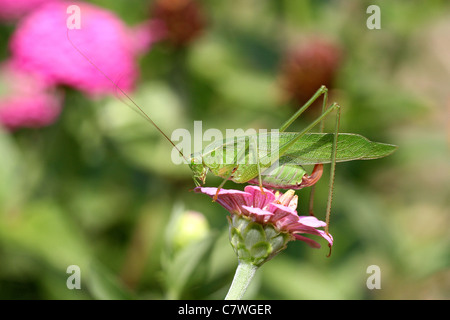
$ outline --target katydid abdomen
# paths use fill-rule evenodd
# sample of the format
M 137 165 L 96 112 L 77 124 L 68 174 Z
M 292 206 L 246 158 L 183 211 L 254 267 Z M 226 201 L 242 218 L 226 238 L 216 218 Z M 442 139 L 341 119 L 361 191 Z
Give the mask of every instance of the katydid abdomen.
M 311 186 L 315 184 L 319 180 L 322 175 L 323 171 L 323 164 L 316 164 L 311 175 L 308 175 L 304 168 L 300 166 L 287 165 L 283 165 L 271 171 L 270 175 L 262 175 L 261 180 L 264 187 L 271 189 L 292 189 L 296 190 Z M 248 183 L 258 185 L 259 183 L 259 178 L 255 178 L 248 181 Z
M 242 164 L 240 165 L 210 166 L 209 169 L 213 174 L 222 178 L 230 180 L 236 183 L 247 183 L 261 186 L 271 189 L 295 189 L 295 190 L 314 185 L 319 180 L 322 175 L 323 169 L 323 164 L 316 164 L 310 176 L 302 166 L 296 165 L 286 164 L 263 170 L 261 176 L 258 176 L 258 164 Z

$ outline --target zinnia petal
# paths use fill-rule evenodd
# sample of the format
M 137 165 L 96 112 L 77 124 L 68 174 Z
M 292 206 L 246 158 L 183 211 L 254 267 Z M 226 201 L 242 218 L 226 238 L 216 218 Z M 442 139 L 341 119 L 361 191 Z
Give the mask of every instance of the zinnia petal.
M 217 192 L 217 188 L 206 188 L 200 187 L 193 189 L 197 192 L 206 194 L 212 198 L 217 194 L 217 201 L 220 204 L 231 213 L 250 218 L 254 223 L 258 223 L 264 225 L 268 224 L 272 225 L 272 230 L 276 229 L 277 232 L 290 234 L 295 239 L 306 242 L 310 246 L 314 248 L 320 248 L 320 244 L 316 241 L 300 234 L 310 234 L 319 236 L 323 238 L 329 243 L 330 247 L 333 245 L 333 239 L 330 234 L 316 228 L 325 227 L 326 223 L 313 216 L 298 216 L 296 209 L 297 196 L 291 192 L 283 194 L 278 193 L 265 189 L 263 193 L 258 186 L 247 186 L 244 191 L 222 189 Z
M 305 233 L 317 235 L 321 236 L 323 235 L 319 232 L 323 230 L 320 230 L 316 229 L 316 228 L 301 224 L 302 223 L 297 222 L 288 226 L 288 231 L 291 232 Z
M 322 230 L 318 230 L 314 228 L 302 225 L 299 224 L 299 225 L 294 228 L 290 228 L 290 232 L 294 234 L 297 238 L 298 233 L 303 233 L 312 234 L 320 236 L 326 240 L 329 244 L 331 247 L 333 244 L 333 239 L 331 235 Z
M 246 186 L 244 190 L 248 193 L 252 194 L 253 200 L 253 207 L 257 208 L 261 208 L 261 209 L 267 206 L 267 205 L 275 200 L 275 196 L 273 192 L 270 190 L 263 188 L 264 192 L 265 193 L 261 192 L 261 191 L 260 187 L 256 186 Z
M 225 209 L 231 213 L 242 213 L 241 206 L 247 205 L 251 205 L 252 201 L 252 195 L 246 192 L 238 190 L 234 190 L 220 189 L 216 202 L 223 206 Z M 193 190 L 198 193 L 203 193 L 213 198 L 217 192 L 217 188 L 207 187 L 198 187 Z
M 333 240 L 334 242 L 332 235 L 328 233 L 328 235 L 325 231 L 321 230 L 317 230 L 319 233 L 329 244 L 331 247 L 333 244 Z
M 296 210 L 293 209 L 289 207 L 284 206 L 280 204 L 274 203 L 270 203 L 268 206 L 267 210 L 274 213 L 272 220 L 274 222 L 283 218 L 289 215 L 293 215 L 295 218 L 295 220 L 298 220 L 298 216 Z
M 252 218 L 253 218 L 254 221 L 262 223 L 267 223 L 273 214 L 273 213 L 270 212 L 259 208 L 256 208 L 248 206 L 243 206 L 242 208 L 246 211 L 244 214 Z
M 299 235 L 300 234 L 294 234 L 294 237 L 298 240 L 306 242 L 310 247 L 315 248 L 319 248 L 322 246 L 317 242 L 307 237 Z
M 325 227 L 326 225 L 327 224 L 323 221 L 317 219 L 316 217 L 312 216 L 299 216 L 299 222 L 304 225 L 316 228 L 321 227 Z

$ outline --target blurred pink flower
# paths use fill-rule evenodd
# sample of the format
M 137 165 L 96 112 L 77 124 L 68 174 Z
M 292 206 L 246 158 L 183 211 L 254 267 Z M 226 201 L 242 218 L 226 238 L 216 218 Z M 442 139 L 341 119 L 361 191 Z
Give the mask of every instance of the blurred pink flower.
M 328 241 L 330 248 L 334 242 L 332 236 L 317 228 L 326 226 L 326 223 L 312 216 L 298 216 L 296 209 L 298 198 L 292 189 L 283 194 L 266 189 L 262 193 L 258 186 L 246 186 L 244 191 L 220 189 L 216 202 L 217 202 L 233 215 L 245 216 L 256 222 L 263 224 L 272 224 L 278 231 L 288 233 L 297 240 L 303 241 L 314 248 L 320 248 L 320 244 L 313 240 L 300 234 L 311 234 L 320 236 Z M 213 198 L 216 194 L 218 188 L 212 188 L 198 187 L 193 190 L 199 193 L 203 193 Z
M 58 0 L 0 0 L 0 20 L 4 20 L 9 21 L 15 20 L 34 10 L 39 6 L 46 3 L 60 1 Z
M 75 3 L 80 9 L 80 29 L 67 30 L 67 20 L 71 15 L 66 12 L 68 7 L 73 3 L 59 2 L 41 6 L 21 21 L 11 39 L 10 46 L 13 61 L 24 70 L 37 74 L 45 79 L 48 83 L 68 85 L 91 95 L 115 92 L 115 86 L 95 68 L 72 46 L 68 38 L 104 73 L 123 89 L 128 90 L 132 89 L 138 76 L 138 70 L 136 59 L 138 55 L 149 49 L 150 45 L 161 37 L 161 27 L 156 23 L 151 24 L 154 28 L 147 28 L 146 25 L 130 28 L 114 14 L 107 10 L 93 5 L 80 2 Z
M 4 92 L 5 94 L 0 95 L 0 124 L 7 128 L 12 130 L 23 127 L 32 128 L 46 126 L 51 124 L 58 118 L 61 108 L 61 96 L 56 92 L 54 88 L 47 87 L 43 81 L 36 77 L 18 70 L 11 64 L 5 64 L 0 67 L 0 92 Z
M 155 42 L 157 42 L 163 39 L 167 36 L 167 30 L 163 22 L 154 18 L 153 20 L 149 20 L 139 24 L 129 29 L 128 32 L 130 40 L 130 44 L 136 54 L 145 54 Z

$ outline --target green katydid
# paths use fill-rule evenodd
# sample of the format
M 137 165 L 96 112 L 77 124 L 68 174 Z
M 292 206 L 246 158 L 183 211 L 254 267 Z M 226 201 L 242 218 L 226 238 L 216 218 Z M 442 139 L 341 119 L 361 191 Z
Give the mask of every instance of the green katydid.
M 209 171 L 225 179 L 217 189 L 215 200 L 219 191 L 227 180 L 231 180 L 237 183 L 249 183 L 272 189 L 299 189 L 314 185 L 321 177 L 324 163 L 331 163 L 330 171 L 329 192 L 326 213 L 326 233 L 328 229 L 334 181 L 334 177 L 336 162 L 341 162 L 355 160 L 365 160 L 381 158 L 389 155 L 396 150 L 398 146 L 376 142 L 372 142 L 362 136 L 357 134 L 339 133 L 340 107 L 336 102 L 327 108 L 328 89 L 323 85 L 311 99 L 280 127 L 280 133 L 274 138 L 278 140 L 279 149 L 275 150 L 269 150 L 269 157 L 276 153 L 279 166 L 271 170 L 270 174 L 264 174 L 266 170 L 270 170 L 269 165 L 264 165 L 258 157 L 261 150 L 257 147 L 251 148 L 247 146 L 243 157 L 247 160 L 253 155 L 258 159 L 256 163 L 237 164 L 233 163 L 223 164 L 219 161 L 214 161 L 207 163 L 202 159 L 206 154 L 201 154 L 201 161 L 196 157 L 190 157 L 190 167 L 194 174 L 194 180 L 197 186 L 205 183 L 206 176 Z M 323 94 L 322 114 L 301 132 L 285 132 L 288 127 L 309 107 Z M 332 111 L 336 111 L 335 133 L 323 133 L 323 121 Z M 249 139 L 249 137 L 237 137 L 233 142 L 216 142 L 204 149 L 216 150 L 226 144 L 236 144 L 241 139 Z M 309 176 L 303 166 L 314 164 L 314 169 Z M 309 133 L 319 123 L 321 128 L 319 133 Z M 312 188 L 310 202 L 310 213 L 312 213 L 312 201 L 314 190 Z M 268 150 L 264 150 L 266 154 Z
M 232 142 L 222 141 L 217 141 L 206 147 L 209 151 L 188 159 L 193 172 L 196 185 L 204 184 L 208 171 L 225 179 L 219 188 L 229 179 L 237 183 L 246 183 L 257 184 L 274 189 L 300 189 L 314 184 L 321 172 L 321 168 L 324 163 L 332 163 L 333 169 L 336 162 L 356 160 L 364 160 L 380 158 L 390 154 L 398 147 L 382 143 L 372 142 L 360 135 L 354 134 L 338 133 L 340 117 L 340 106 L 334 103 L 326 110 L 327 96 L 327 88 L 323 85 L 310 100 L 301 108 L 279 129 L 280 133 L 274 137 L 278 140 L 279 150 L 263 150 L 271 157 L 277 153 L 280 166 L 268 175 L 263 174 L 269 167 L 259 162 L 250 165 L 246 160 L 243 165 L 235 163 L 222 163 L 219 159 L 207 163 L 203 161 L 203 157 L 224 146 L 232 144 L 237 145 L 240 140 L 255 138 L 247 136 L 237 137 Z M 324 105 L 322 114 L 301 132 L 284 132 L 320 95 L 324 95 Z M 337 111 L 335 133 L 308 133 L 312 128 L 322 122 L 332 111 Z M 258 158 L 260 150 L 248 147 L 244 156 L 247 160 L 255 153 L 254 157 Z M 302 166 L 314 164 L 315 168 L 312 175 L 308 176 Z M 270 141 L 269 134 L 265 140 Z
M 266 141 L 277 139 L 277 148 L 273 150 L 268 148 L 261 150 L 263 146 L 252 143 L 253 147 L 246 146 L 237 151 L 238 155 L 230 162 L 219 161 L 223 155 L 213 156 L 215 150 L 228 146 L 236 147 L 243 140 L 254 140 L 261 138 L 261 134 L 254 136 L 245 136 L 233 138 L 232 141 L 215 141 L 204 149 L 208 151 L 186 157 L 174 143 L 139 106 L 129 95 L 125 92 L 106 74 L 101 70 L 72 42 L 67 34 L 68 39 L 74 48 L 127 98 L 141 115 L 157 129 L 171 144 L 189 165 L 193 173 L 194 183 L 199 186 L 205 183 L 207 173 L 210 172 L 224 179 L 217 189 L 216 197 L 226 181 L 231 180 L 237 183 L 247 183 L 259 185 L 262 191 L 264 186 L 270 189 L 299 189 L 310 186 L 314 186 L 321 176 L 323 171 L 323 164 L 330 163 L 330 171 L 329 192 L 326 213 L 326 233 L 328 229 L 336 162 L 375 159 L 385 157 L 396 150 L 398 146 L 370 141 L 364 137 L 357 134 L 339 133 L 340 107 L 336 102 L 327 108 L 328 90 L 324 85 L 314 94 L 312 98 L 281 126 L 277 135 L 264 137 Z M 287 128 L 309 107 L 323 95 L 322 114 L 301 132 L 286 132 Z M 334 111 L 336 112 L 336 120 L 334 133 L 323 133 L 324 119 Z M 315 165 L 312 172 L 309 176 L 302 165 Z M 311 133 L 312 128 L 320 124 L 320 133 Z M 273 160 L 277 161 L 279 166 L 274 169 L 272 166 Z M 256 158 L 256 163 L 249 163 L 249 158 Z M 264 151 L 264 156 L 260 158 L 260 152 Z M 211 161 L 204 161 L 205 157 L 209 157 Z M 310 201 L 310 213 L 312 204 L 312 195 Z M 271 158 L 270 164 L 266 158 Z M 266 173 L 270 170 L 270 174 Z

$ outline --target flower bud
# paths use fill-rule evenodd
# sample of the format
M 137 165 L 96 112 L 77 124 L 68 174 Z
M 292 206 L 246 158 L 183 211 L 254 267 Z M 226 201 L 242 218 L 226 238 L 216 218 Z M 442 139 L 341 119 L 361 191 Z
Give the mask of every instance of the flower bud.
M 198 212 L 194 211 L 186 211 L 181 214 L 176 223 L 173 241 L 174 249 L 178 250 L 202 238 L 209 233 L 209 224 L 204 215 Z
M 280 252 L 286 248 L 288 242 L 295 239 L 293 236 L 286 232 L 277 231 L 272 224 L 261 224 L 241 215 L 232 215 L 231 217 L 227 217 L 229 222 L 229 234 L 230 242 L 239 260 L 240 261 L 254 265 L 258 267 L 275 256 Z

